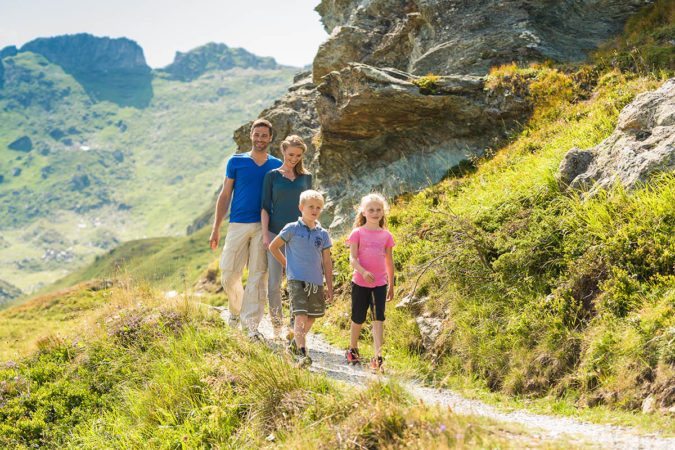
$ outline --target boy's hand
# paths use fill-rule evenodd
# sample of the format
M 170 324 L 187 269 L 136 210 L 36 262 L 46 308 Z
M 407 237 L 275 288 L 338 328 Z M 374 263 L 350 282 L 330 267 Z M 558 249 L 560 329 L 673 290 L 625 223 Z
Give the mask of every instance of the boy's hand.
M 368 282 L 370 283 L 374 283 L 375 282 L 375 278 L 373 274 L 371 272 L 367 271 L 364 270 L 362 274 L 363 278 Z
M 332 287 L 327 287 L 324 292 L 325 299 L 328 304 L 332 303 L 333 299 L 333 291 Z
M 393 286 L 390 286 L 388 289 L 386 299 L 387 302 L 390 302 L 394 297 L 394 291 Z

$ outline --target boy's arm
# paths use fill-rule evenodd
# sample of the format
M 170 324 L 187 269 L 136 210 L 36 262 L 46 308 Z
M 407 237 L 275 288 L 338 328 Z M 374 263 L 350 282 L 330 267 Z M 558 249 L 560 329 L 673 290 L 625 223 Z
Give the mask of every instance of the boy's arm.
M 284 255 L 280 249 L 285 243 L 283 239 L 279 235 L 269 244 L 269 250 L 273 256 L 282 266 L 285 270 L 287 262 Z
M 323 250 L 322 255 L 322 260 L 327 289 L 326 290 L 327 301 L 328 303 L 332 302 L 333 296 L 333 265 L 331 255 L 331 251 L 330 247 Z
M 394 271 L 393 252 L 392 247 L 388 247 L 385 254 L 386 272 L 387 272 L 388 282 L 387 301 L 391 301 L 394 296 L 394 292 L 395 282 Z
M 358 260 L 358 248 L 359 244 L 355 242 L 350 242 L 350 263 L 353 268 L 367 281 L 371 283 L 375 281 L 374 275 L 370 272 L 364 269 L 360 264 Z

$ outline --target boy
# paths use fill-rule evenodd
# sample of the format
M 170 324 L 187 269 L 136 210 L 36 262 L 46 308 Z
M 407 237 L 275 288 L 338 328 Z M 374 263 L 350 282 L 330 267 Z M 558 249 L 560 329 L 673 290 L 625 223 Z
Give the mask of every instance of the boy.
M 312 361 L 307 352 L 305 338 L 316 318 L 324 315 L 326 301 L 331 303 L 333 295 L 333 282 L 331 252 L 332 243 L 328 232 L 321 227 L 318 220 L 324 205 L 324 198 L 319 192 L 312 190 L 301 192 L 299 206 L 301 216 L 297 222 L 288 223 L 271 243 L 269 249 L 273 256 L 286 270 L 292 313 L 295 318 L 293 342 L 300 357 L 299 367 L 309 366 Z M 282 254 L 280 247 L 286 245 L 286 255 Z M 325 300 L 323 287 L 324 275 L 326 281 Z

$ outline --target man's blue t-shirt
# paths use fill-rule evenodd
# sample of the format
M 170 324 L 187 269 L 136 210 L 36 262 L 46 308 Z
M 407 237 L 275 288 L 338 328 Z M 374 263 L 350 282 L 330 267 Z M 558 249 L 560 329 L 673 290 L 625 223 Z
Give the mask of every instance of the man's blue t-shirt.
M 227 161 L 226 173 L 226 177 L 234 180 L 233 193 L 230 210 L 230 223 L 253 223 L 260 222 L 261 209 L 262 187 L 265 174 L 271 170 L 278 168 L 282 165 L 282 161 L 272 155 L 268 155 L 267 161 L 262 165 L 258 166 L 248 152 L 234 155 Z

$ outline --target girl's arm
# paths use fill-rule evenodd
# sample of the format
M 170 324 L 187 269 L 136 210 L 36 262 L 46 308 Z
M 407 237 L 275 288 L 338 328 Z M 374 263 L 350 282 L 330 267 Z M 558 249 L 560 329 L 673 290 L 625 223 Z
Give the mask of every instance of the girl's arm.
M 287 264 L 286 259 L 284 255 L 280 249 L 285 243 L 283 239 L 279 235 L 269 244 L 269 250 L 277 261 L 281 264 L 285 270 Z
M 386 247 L 385 259 L 386 269 L 388 280 L 388 284 L 387 301 L 391 301 L 394 297 L 394 290 L 395 284 L 393 255 L 393 251 L 392 247 Z
M 350 243 L 350 264 L 364 279 L 370 283 L 372 283 L 376 280 L 373 274 L 363 268 L 360 264 L 358 260 L 358 243 Z
M 333 265 L 331 256 L 331 252 L 330 248 L 325 248 L 322 253 L 322 258 L 323 266 L 327 289 L 326 290 L 326 299 L 327 303 L 331 303 L 333 298 Z
M 266 248 L 269 248 L 271 242 L 269 232 L 269 223 L 270 217 L 268 213 L 265 209 L 261 209 L 261 213 L 262 235 L 263 243 Z

